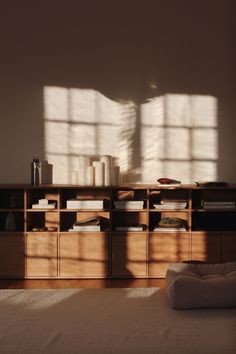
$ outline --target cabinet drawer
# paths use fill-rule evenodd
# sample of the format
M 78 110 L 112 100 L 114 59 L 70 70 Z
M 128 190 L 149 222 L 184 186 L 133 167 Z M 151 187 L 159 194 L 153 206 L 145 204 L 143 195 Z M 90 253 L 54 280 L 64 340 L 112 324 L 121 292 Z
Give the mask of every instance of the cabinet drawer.
M 159 233 L 161 234 L 154 233 L 150 233 L 149 238 L 149 276 L 165 277 L 167 269 L 170 263 L 181 262 L 185 260 L 189 260 L 189 234 L 181 233 L 170 232 L 168 233 Z
M 236 233 L 231 233 L 233 234 L 223 234 L 221 235 L 222 253 L 222 262 L 235 261 L 236 259 Z
M 53 277 L 57 276 L 57 235 L 50 233 L 28 233 L 26 236 L 26 275 L 30 277 Z
M 105 233 L 97 232 L 95 233 L 73 233 L 73 235 L 65 233 L 66 234 L 60 234 L 59 241 L 59 275 L 62 277 L 103 277 L 108 275 L 108 235 Z
M 112 238 L 112 276 L 124 276 L 128 277 L 145 276 L 147 275 L 147 233 L 130 233 L 129 234 L 123 233 L 113 233 Z
M 23 234 L 9 234 L 7 235 L 1 235 L 0 238 L 0 276 L 5 277 L 25 277 L 25 238 Z
M 219 233 L 199 232 L 193 232 L 191 236 L 191 259 L 193 260 L 197 260 L 206 261 L 212 263 L 216 263 L 220 262 L 221 258 L 221 238 Z

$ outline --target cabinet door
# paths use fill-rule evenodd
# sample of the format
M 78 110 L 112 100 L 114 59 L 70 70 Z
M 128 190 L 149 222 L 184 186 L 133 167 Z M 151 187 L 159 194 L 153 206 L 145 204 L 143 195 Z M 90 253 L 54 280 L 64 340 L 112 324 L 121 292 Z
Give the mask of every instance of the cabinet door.
M 25 277 L 25 257 L 24 259 L 25 251 L 25 240 L 24 235 L 19 233 L 20 234 L 2 234 L 0 237 L 0 277 Z
M 233 261 L 235 261 L 236 259 L 236 234 L 234 233 L 226 233 L 221 235 L 222 249 L 222 262 Z
M 149 276 L 158 277 L 166 277 L 166 272 L 170 263 L 181 262 L 189 259 L 189 233 L 180 233 L 170 232 L 168 233 L 150 233 L 149 238 Z
M 27 276 L 31 277 L 53 277 L 57 276 L 57 235 L 48 233 L 28 233 L 26 237 L 26 262 Z
M 61 234 L 59 240 L 59 275 L 62 277 L 104 277 L 108 275 L 108 234 L 98 232 L 100 233 L 73 233 L 73 235 L 69 233 Z
M 147 233 L 113 233 L 112 238 L 112 276 L 123 276 L 132 278 L 137 276 L 147 276 Z
M 191 259 L 193 260 L 197 260 L 206 261 L 210 263 L 216 263 L 220 262 L 221 249 L 221 245 L 220 234 L 218 233 L 198 232 L 192 233 L 191 242 Z

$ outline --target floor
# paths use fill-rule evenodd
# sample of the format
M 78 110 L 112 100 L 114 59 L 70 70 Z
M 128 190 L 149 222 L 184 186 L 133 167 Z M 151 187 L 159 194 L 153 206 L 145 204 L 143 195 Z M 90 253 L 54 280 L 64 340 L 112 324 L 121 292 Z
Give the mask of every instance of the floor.
M 26 289 L 51 288 L 55 289 L 64 288 L 141 288 L 158 287 L 163 288 L 165 285 L 165 279 L 83 279 L 79 280 L 75 279 L 0 279 L 0 289 Z

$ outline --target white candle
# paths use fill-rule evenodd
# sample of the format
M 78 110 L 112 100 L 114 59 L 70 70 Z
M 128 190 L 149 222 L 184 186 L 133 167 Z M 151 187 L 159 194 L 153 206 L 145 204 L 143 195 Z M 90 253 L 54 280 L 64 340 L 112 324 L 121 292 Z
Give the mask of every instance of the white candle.
M 101 157 L 100 161 L 104 163 L 104 185 L 107 186 L 111 185 L 111 176 L 112 170 L 111 172 L 112 162 L 112 157 L 109 155 L 105 155 Z
M 98 162 L 95 166 L 95 186 L 103 186 L 104 184 L 104 163 L 102 162 Z
M 95 166 L 99 165 L 100 161 L 97 160 L 92 162 L 92 166 L 97 167 Z

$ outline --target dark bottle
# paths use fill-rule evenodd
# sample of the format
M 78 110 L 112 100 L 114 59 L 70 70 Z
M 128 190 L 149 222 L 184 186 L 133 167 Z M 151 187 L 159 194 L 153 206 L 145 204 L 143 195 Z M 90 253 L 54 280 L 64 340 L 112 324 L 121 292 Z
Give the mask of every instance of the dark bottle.
M 36 186 L 40 185 L 41 181 L 41 164 L 39 158 L 35 157 L 33 157 L 33 159 L 31 163 L 31 185 Z

